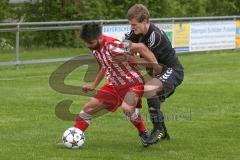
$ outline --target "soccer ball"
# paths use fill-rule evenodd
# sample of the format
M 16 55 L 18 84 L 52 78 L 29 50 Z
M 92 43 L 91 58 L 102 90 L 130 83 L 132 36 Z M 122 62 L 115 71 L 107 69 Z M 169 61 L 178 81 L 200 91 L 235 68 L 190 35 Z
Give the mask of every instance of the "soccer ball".
M 83 132 L 80 129 L 73 127 L 69 128 L 63 133 L 63 135 L 62 140 L 64 145 L 68 148 L 78 148 L 82 146 L 85 140 L 85 136 Z

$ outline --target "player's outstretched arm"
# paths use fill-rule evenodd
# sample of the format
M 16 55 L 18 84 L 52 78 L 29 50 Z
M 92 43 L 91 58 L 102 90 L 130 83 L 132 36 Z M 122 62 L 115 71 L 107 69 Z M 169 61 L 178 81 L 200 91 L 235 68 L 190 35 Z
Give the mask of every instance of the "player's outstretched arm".
M 105 75 L 105 70 L 100 64 L 100 68 L 98 72 L 94 82 L 85 84 L 86 85 L 82 85 L 84 86 L 82 87 L 84 92 L 90 91 L 95 89 L 99 84 L 101 82 Z
M 147 62 L 154 70 L 157 74 L 161 73 L 162 69 L 162 65 L 159 65 L 156 58 L 150 49 L 149 49 L 144 45 L 146 44 L 140 43 L 132 43 L 130 47 L 131 47 L 131 51 L 132 50 L 139 53 Z

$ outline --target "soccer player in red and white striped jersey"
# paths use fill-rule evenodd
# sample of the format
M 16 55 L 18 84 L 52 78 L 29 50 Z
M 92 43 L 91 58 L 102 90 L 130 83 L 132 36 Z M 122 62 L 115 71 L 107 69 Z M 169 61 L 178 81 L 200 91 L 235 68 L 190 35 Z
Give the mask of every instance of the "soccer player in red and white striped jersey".
M 99 41 L 101 41 L 101 44 L 99 50 L 93 50 L 93 54 L 101 65 L 105 70 L 107 75 L 108 83 L 117 87 L 121 86 L 122 87 L 128 85 L 128 86 L 132 84 L 143 84 L 144 80 L 140 72 L 136 66 L 135 64 L 129 63 L 125 61 L 119 62 L 118 63 L 113 61 L 114 56 L 122 54 L 122 55 L 126 54 L 125 47 L 124 49 L 124 44 L 113 38 L 102 35 L 99 37 Z
M 98 24 L 94 23 L 90 23 L 83 25 L 81 34 L 80 36 L 84 41 L 87 47 L 92 50 L 92 55 L 96 58 L 98 62 L 100 67 L 95 79 L 94 83 L 89 83 L 83 86 L 83 90 L 86 92 L 90 90 L 94 90 L 106 75 L 108 82 L 101 87 L 101 89 L 92 97 L 90 101 L 85 104 L 82 109 L 75 121 L 74 127 L 78 128 L 84 131 L 86 130 L 92 120 L 93 116 L 103 110 L 113 112 L 120 106 L 129 118 L 131 122 L 138 130 L 141 141 L 144 146 L 147 146 L 146 140 L 149 134 L 142 120 L 141 116 L 138 111 L 142 106 L 141 103 L 141 98 L 143 94 L 144 86 L 144 81 L 143 77 L 140 72 L 137 68 L 135 64 L 132 64 L 127 61 L 114 61 L 114 56 L 127 54 L 126 48 L 124 44 L 116 39 L 102 35 L 101 32 L 101 28 Z

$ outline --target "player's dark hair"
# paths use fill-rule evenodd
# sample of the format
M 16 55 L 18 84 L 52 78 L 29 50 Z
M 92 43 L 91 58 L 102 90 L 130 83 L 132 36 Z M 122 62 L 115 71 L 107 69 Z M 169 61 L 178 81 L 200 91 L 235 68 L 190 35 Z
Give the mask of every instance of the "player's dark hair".
M 96 23 L 92 22 L 90 23 L 84 24 L 82 27 L 81 33 L 80 34 L 80 38 L 86 41 L 89 40 L 98 39 L 98 38 L 102 33 L 102 29 L 100 25 Z
M 133 5 L 133 6 L 129 8 L 127 15 L 128 20 L 136 19 L 139 22 L 143 22 L 145 20 L 149 21 L 150 14 L 147 8 L 148 7 L 146 7 L 142 4 L 137 4 Z

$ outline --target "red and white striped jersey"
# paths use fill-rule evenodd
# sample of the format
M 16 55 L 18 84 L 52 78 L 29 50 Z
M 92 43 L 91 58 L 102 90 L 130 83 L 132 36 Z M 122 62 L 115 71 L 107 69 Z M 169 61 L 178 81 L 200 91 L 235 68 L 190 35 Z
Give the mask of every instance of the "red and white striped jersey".
M 144 80 L 143 77 L 138 69 L 135 64 L 130 63 L 126 61 L 118 62 L 114 62 L 112 57 L 115 55 L 124 54 L 126 54 L 124 47 L 124 46 L 119 40 L 109 37 L 103 35 L 101 36 L 100 37 L 101 41 L 101 45 L 99 50 L 93 50 L 92 53 L 93 55 L 99 62 L 104 68 L 106 71 L 106 75 L 109 83 L 116 86 L 122 85 L 120 86 L 135 84 L 144 84 Z

